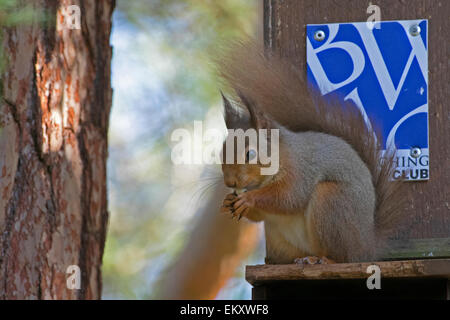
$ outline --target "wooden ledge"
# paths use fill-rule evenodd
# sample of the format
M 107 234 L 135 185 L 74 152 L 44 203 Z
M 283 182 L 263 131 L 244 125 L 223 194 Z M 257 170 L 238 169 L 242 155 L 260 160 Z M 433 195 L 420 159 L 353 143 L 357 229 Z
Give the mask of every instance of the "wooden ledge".
M 262 265 L 246 266 L 246 279 L 251 285 L 256 286 L 278 281 L 315 280 L 350 279 L 357 279 L 368 278 L 367 267 L 374 264 L 380 267 L 381 273 L 381 278 L 443 278 L 450 279 L 450 259 L 429 259 L 425 260 L 384 261 L 377 262 L 357 263 L 343 263 L 324 265 L 310 265 L 304 266 L 296 264 L 278 265 Z

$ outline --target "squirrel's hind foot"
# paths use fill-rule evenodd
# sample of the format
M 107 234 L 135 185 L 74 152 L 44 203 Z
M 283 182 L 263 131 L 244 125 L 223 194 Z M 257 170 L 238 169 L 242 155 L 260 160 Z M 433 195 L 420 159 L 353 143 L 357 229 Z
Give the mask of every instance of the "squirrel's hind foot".
M 307 257 L 297 258 L 294 261 L 295 264 L 307 265 L 326 264 L 333 264 L 336 262 L 323 256 L 320 258 L 316 256 L 305 256 Z

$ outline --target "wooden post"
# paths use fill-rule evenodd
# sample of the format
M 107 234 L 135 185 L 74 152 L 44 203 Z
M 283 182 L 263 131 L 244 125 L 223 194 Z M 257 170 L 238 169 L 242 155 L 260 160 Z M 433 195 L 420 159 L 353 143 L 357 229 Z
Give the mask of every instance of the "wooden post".
M 408 200 L 409 204 L 408 212 L 411 216 L 407 227 L 400 236 L 408 238 L 445 238 L 450 236 L 450 168 L 449 164 L 450 154 L 450 134 L 448 101 L 450 90 L 450 65 L 447 60 L 450 54 L 447 30 L 450 30 L 450 22 L 448 18 L 450 11 L 450 1 L 414 0 L 402 1 L 381 0 L 370 2 L 379 6 L 381 10 L 381 20 L 429 19 L 428 39 L 429 45 L 429 118 L 430 166 L 430 180 L 425 182 L 410 182 Z M 306 24 L 312 24 L 346 22 L 366 22 L 370 14 L 366 13 L 369 1 L 342 0 L 338 1 L 326 0 L 264 0 L 264 39 L 266 47 L 291 60 L 300 71 L 306 74 L 306 57 L 305 38 Z
M 295 265 L 278 265 L 246 266 L 246 280 L 254 286 L 252 293 L 254 299 L 271 299 L 294 298 L 304 299 L 367 298 L 401 299 L 409 298 L 450 299 L 450 258 L 450 233 L 450 170 L 449 166 L 450 152 L 450 132 L 448 107 L 443 104 L 449 99 L 450 85 L 449 43 L 446 30 L 450 30 L 450 2 L 418 0 L 398 1 L 381 0 L 370 3 L 381 7 L 381 21 L 399 20 L 428 19 L 429 91 L 429 124 L 430 180 L 423 182 L 410 182 L 408 186 L 408 204 L 407 212 L 410 217 L 405 229 L 397 235 L 405 240 L 397 241 L 383 259 L 389 260 L 408 259 L 421 257 L 444 258 L 440 259 L 379 262 L 305 266 Z M 306 24 L 354 22 L 364 22 L 368 20 L 367 8 L 370 2 L 351 0 L 264 0 L 264 41 L 266 48 L 289 61 L 306 75 Z M 367 290 L 366 279 L 371 275 L 366 273 L 367 265 L 376 264 L 381 268 L 383 286 L 383 290 Z

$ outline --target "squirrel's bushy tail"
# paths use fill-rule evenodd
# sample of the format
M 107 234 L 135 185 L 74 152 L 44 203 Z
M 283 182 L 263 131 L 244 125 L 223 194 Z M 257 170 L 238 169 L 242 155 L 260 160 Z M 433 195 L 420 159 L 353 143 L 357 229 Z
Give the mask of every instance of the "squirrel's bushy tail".
M 380 164 L 380 146 L 378 142 L 380 138 L 373 129 L 368 127 L 360 111 L 350 102 L 343 102 L 335 97 L 329 95 L 325 98 L 309 87 L 301 69 L 297 70 L 294 66 L 272 54 L 265 53 L 263 48 L 250 41 L 232 43 L 229 52 L 221 53 L 216 62 L 219 74 L 229 88 L 236 92 L 240 92 L 251 100 L 268 115 L 285 127 L 293 131 L 311 131 L 322 132 L 342 138 L 354 148 L 371 172 L 376 193 L 376 202 L 375 223 L 377 236 L 384 236 L 395 228 L 404 210 L 402 210 L 404 199 L 400 181 L 390 181 L 393 169 L 393 151 L 387 153 Z

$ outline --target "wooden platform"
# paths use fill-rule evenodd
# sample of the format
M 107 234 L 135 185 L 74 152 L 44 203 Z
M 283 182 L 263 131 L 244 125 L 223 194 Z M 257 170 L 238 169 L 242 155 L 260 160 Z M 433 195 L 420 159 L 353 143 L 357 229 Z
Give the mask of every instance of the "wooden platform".
M 345 298 L 372 299 L 450 299 L 450 259 L 426 259 L 422 260 L 385 261 L 365 263 L 347 263 L 323 265 L 309 265 L 305 266 L 293 264 L 285 265 L 258 265 L 246 267 L 246 280 L 254 286 L 252 295 L 253 299 L 341 299 Z M 381 289 L 368 290 L 366 282 L 371 273 L 366 272 L 369 265 L 376 265 L 380 267 L 381 273 Z

